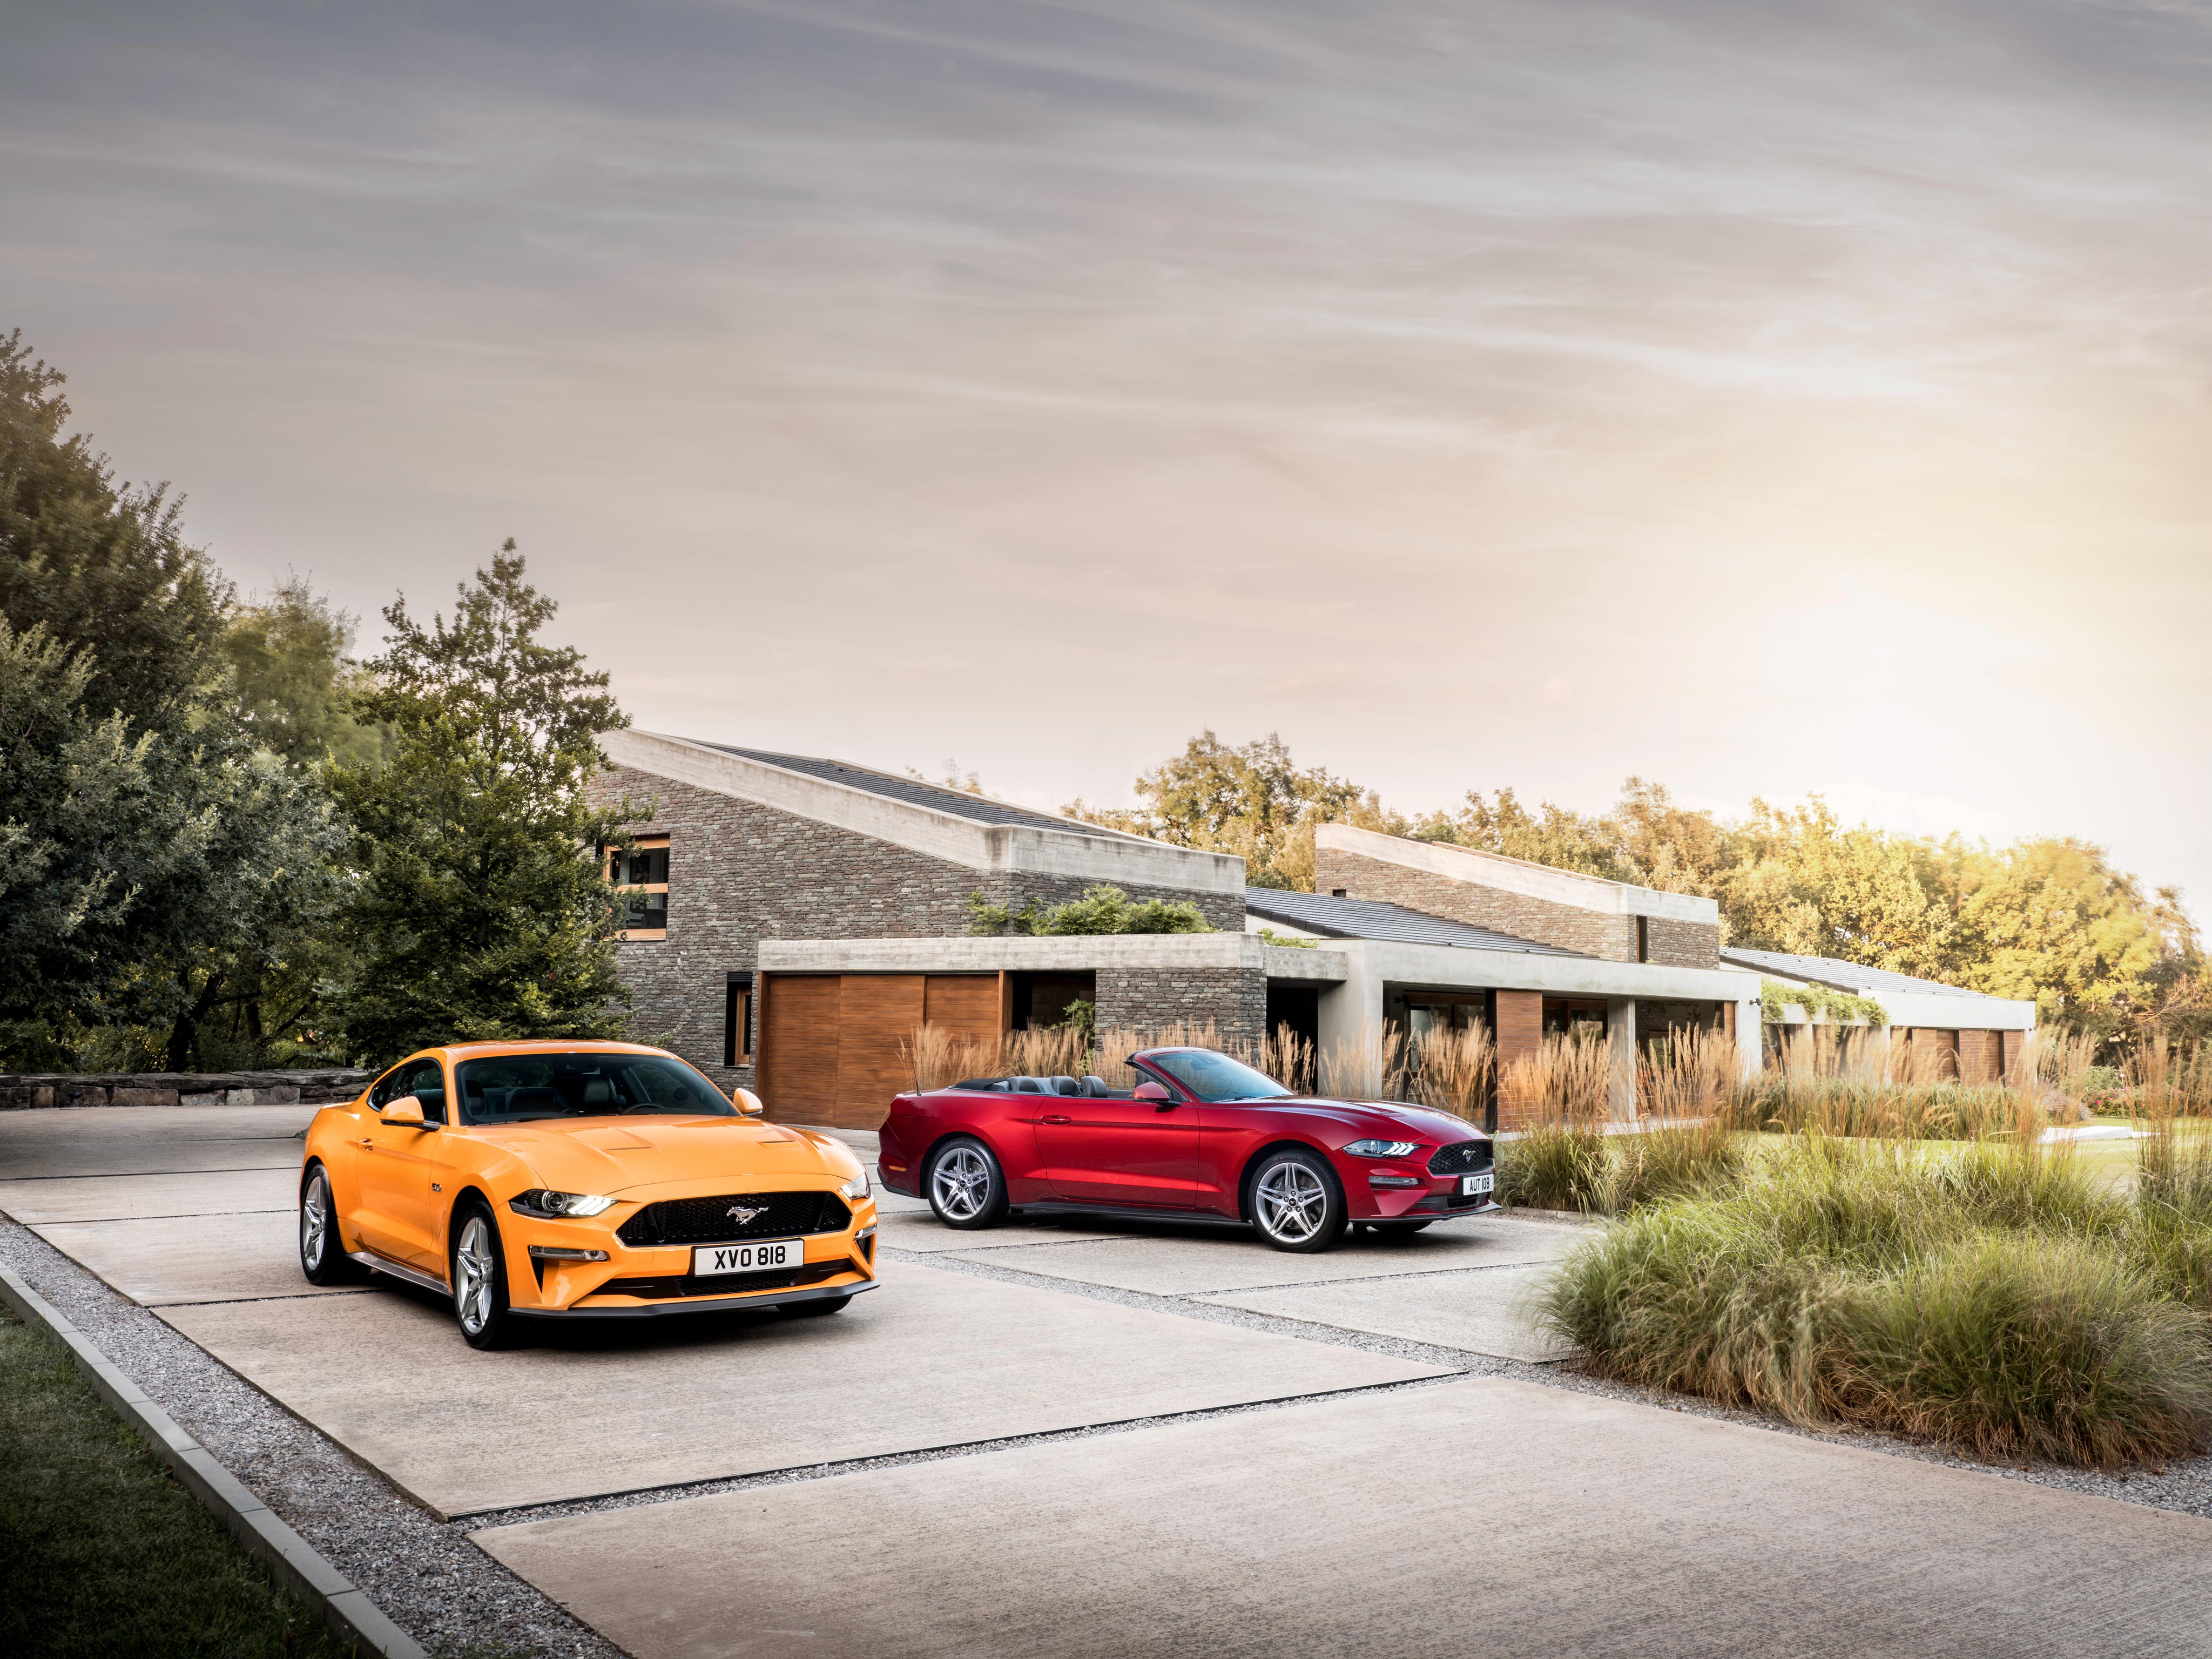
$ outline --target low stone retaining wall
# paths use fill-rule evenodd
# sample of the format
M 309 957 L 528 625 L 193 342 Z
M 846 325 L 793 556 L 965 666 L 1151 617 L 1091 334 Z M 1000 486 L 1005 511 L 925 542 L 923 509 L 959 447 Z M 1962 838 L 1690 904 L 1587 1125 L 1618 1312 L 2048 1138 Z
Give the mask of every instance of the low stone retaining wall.
M 120 1074 L 0 1074 L 0 1109 L 81 1107 L 244 1105 L 280 1103 L 325 1103 L 354 1098 L 375 1074 L 362 1070 L 334 1069 L 245 1072 L 213 1074 L 165 1073 Z

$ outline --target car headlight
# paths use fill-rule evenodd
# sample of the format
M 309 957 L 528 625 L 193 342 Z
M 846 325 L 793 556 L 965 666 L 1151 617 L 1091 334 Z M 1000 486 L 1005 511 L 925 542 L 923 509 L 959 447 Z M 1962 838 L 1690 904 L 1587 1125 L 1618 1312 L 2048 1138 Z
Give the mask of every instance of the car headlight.
M 1401 1158 L 1415 1151 L 1419 1143 L 1400 1141 L 1387 1141 L 1376 1139 L 1364 1139 L 1346 1145 L 1341 1151 L 1349 1155 L 1369 1158 Z
M 610 1208 L 617 1201 L 608 1195 L 580 1194 L 547 1189 L 530 1189 L 518 1194 L 509 1200 L 509 1207 L 517 1213 L 539 1218 L 572 1218 L 593 1217 Z
M 845 1198 L 852 1200 L 866 1200 L 869 1195 L 871 1188 L 867 1176 L 864 1171 L 840 1188 L 839 1191 Z

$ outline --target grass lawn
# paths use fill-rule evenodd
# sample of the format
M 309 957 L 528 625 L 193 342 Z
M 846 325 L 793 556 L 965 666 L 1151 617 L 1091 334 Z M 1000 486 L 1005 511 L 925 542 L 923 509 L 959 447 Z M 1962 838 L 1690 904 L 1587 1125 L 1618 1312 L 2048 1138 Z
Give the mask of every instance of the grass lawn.
M 59 1347 L 0 1308 L 0 1651 L 12 1659 L 167 1658 L 171 1656 L 337 1659 L 349 1652 L 297 1602 L 283 1592 L 94 1393 Z

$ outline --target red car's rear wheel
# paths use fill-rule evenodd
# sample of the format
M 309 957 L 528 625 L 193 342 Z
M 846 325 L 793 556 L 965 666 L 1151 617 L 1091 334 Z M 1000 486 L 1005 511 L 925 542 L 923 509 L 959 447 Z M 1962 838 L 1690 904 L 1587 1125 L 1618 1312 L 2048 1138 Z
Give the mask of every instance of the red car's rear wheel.
M 924 1174 L 923 1193 L 938 1218 L 947 1226 L 963 1230 L 977 1230 L 993 1226 L 1004 1218 L 1008 1205 L 1004 1172 L 987 1146 L 971 1137 L 961 1136 L 949 1139 L 933 1151 Z

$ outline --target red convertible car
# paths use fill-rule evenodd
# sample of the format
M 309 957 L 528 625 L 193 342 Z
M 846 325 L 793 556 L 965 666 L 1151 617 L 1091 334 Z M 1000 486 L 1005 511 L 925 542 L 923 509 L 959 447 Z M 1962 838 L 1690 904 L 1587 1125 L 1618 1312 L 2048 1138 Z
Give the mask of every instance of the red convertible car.
M 1351 1225 L 1412 1233 L 1442 1219 L 1494 1212 L 1492 1140 L 1458 1117 L 1415 1106 L 1300 1097 L 1234 1058 L 1209 1050 L 1175 1047 L 1139 1052 L 1128 1062 L 1140 1079 L 1133 1090 L 1113 1090 L 1094 1077 L 971 1079 L 944 1089 L 897 1096 L 880 1131 L 879 1174 L 884 1187 L 927 1200 L 939 1221 L 960 1230 L 990 1227 L 1012 1212 L 1120 1216 L 1248 1224 L 1279 1249 L 1310 1253 L 1331 1249 Z

